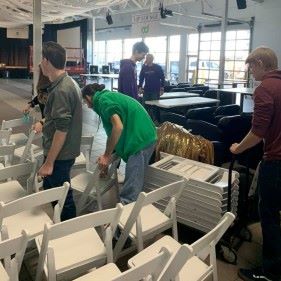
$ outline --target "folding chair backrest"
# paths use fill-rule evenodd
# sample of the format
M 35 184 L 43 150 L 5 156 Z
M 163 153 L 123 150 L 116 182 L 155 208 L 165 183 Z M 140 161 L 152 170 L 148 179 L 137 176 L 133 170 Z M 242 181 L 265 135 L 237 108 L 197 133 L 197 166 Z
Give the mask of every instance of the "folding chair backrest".
M 143 206 L 145 206 L 156 202 L 162 199 L 169 197 L 173 197 L 177 200 L 180 196 L 184 187 L 185 181 L 183 178 L 182 180 L 172 183 L 157 189 L 145 194 L 145 199 L 143 203 Z
M 26 162 L 28 163 L 23 163 L 7 167 L 0 169 L 0 181 L 2 181 L 10 179 L 16 179 L 22 176 L 28 176 L 29 174 L 29 178 L 27 180 L 27 189 L 28 193 L 32 193 L 32 188 L 34 184 L 34 178 L 36 170 L 37 164 L 37 162 Z
M 38 192 L 18 199 L 7 203 L 0 202 L 0 221 L 2 226 L 2 220 L 7 217 L 14 215 L 21 212 L 53 202 L 58 201 L 55 208 L 55 215 L 54 219 L 56 222 L 60 219 L 56 216 L 59 216 L 64 204 L 65 199 L 69 188 L 69 183 L 64 183 L 63 187 L 58 187 L 51 189 L 43 191 Z
M 22 126 L 27 126 L 25 125 L 31 126 L 33 123 L 33 117 L 31 116 L 29 116 L 28 120 L 24 120 L 21 118 L 9 120 L 3 120 L 2 123 L 1 130 L 17 127 Z
M 103 194 L 104 190 L 108 190 L 110 188 L 116 183 L 116 186 L 118 182 L 117 175 L 117 167 L 120 162 L 120 158 L 114 155 L 113 154 L 112 161 L 109 167 L 108 172 L 105 178 L 100 178 L 100 170 L 98 166 L 97 165 L 93 173 L 89 173 L 88 176 L 88 181 L 87 185 L 78 202 L 77 207 L 77 211 L 79 214 L 85 205 L 89 196 L 95 187 L 95 189 L 97 197 L 98 209 L 100 210 L 104 209 L 102 208 L 101 195 Z
M 142 208 L 150 204 L 155 203 L 160 200 L 164 199 L 168 197 L 170 198 L 164 212 L 168 216 L 170 216 L 172 209 L 172 203 L 175 206 L 177 199 L 181 194 L 185 185 L 185 180 L 183 179 L 176 182 L 172 183 L 148 193 L 142 192 L 139 195 L 126 222 L 126 223 L 120 237 L 115 246 L 114 251 L 114 256 L 116 260 L 121 251 L 124 245 L 126 238 L 133 226 L 137 221 L 141 212 Z
M 177 252 L 172 256 L 166 266 L 161 273 L 159 279 L 156 281 L 174 280 L 178 274 L 182 269 L 185 265 L 189 258 L 193 256 L 200 256 L 201 260 L 205 260 L 209 254 L 210 256 L 210 265 L 203 274 L 200 278 L 200 280 L 206 280 L 202 277 L 207 277 L 215 268 L 216 259 L 215 252 L 215 247 L 217 243 L 236 217 L 233 214 L 228 212 L 223 217 L 217 225 L 216 227 L 206 234 L 201 238 L 190 245 L 186 244 L 181 246 Z M 195 268 L 191 268 L 191 270 L 196 270 Z
M 110 224 L 106 229 L 106 234 L 111 233 L 110 237 L 107 236 L 105 239 L 112 239 L 112 234 L 115 230 L 118 222 L 121 215 L 122 209 L 122 204 L 119 203 L 115 208 L 101 211 L 81 216 L 59 223 L 53 225 L 47 224 L 45 225 L 39 258 L 36 276 L 36 280 L 41 280 L 40 277 L 43 271 L 44 262 L 48 253 L 48 249 L 49 241 L 56 239 L 91 228 L 105 225 Z M 110 247 L 111 255 L 112 257 L 112 247 Z
M 31 150 L 32 144 L 34 140 L 36 133 L 36 131 L 35 130 L 31 130 L 31 131 L 28 138 L 27 143 L 26 142 L 25 147 L 22 155 L 20 161 L 20 163 L 23 163 L 27 161 L 28 159 L 31 160 Z
M 10 137 L 12 133 L 12 129 L 10 128 L 8 129 L 4 129 L 2 130 L 1 128 L 0 133 L 0 143 L 1 145 L 5 145 L 9 144 Z
M 15 149 L 15 144 L 7 144 L 5 145 L 1 145 L 0 148 L 0 157 L 4 157 L 4 166 L 6 167 L 12 164 L 13 162 L 14 153 Z
M 51 225 L 45 225 L 44 235 L 46 239 L 47 236 L 48 241 L 72 234 L 83 230 L 108 224 L 110 224 L 113 231 L 114 231 L 121 215 L 122 209 L 122 204 L 119 203 L 115 208 L 100 211 L 92 213 L 71 219 L 57 224 Z
M 139 266 L 134 267 L 120 274 L 120 276 L 113 278 L 112 281 L 123 281 L 142 280 L 147 280 L 146 277 L 152 278 L 148 280 L 156 280 L 159 275 L 171 256 L 171 253 L 167 248 L 163 247 L 159 253 L 151 258 L 148 258 L 147 261 Z
M 0 260 L 4 258 L 5 270 L 10 278 L 7 280 L 14 281 L 18 281 L 18 275 L 23 259 L 24 254 L 27 246 L 28 241 L 28 237 L 27 233 L 23 230 L 21 236 L 15 238 L 2 241 L 0 241 Z M 1 263 L 0 261 L 0 265 L 1 267 Z
M 180 273 L 179 272 L 186 263 L 194 254 L 192 246 L 188 245 L 189 244 L 184 244 L 171 256 L 165 267 L 163 267 L 159 277 L 157 280 L 158 281 L 176 280 L 176 276 Z M 195 267 L 194 270 L 196 270 Z
M 217 225 L 210 231 L 201 238 L 196 241 L 191 245 L 193 249 L 195 255 L 199 255 L 203 260 L 209 255 L 211 251 L 215 251 L 215 246 L 229 227 L 231 225 L 235 218 L 234 214 L 228 212 L 224 214 L 224 215 Z

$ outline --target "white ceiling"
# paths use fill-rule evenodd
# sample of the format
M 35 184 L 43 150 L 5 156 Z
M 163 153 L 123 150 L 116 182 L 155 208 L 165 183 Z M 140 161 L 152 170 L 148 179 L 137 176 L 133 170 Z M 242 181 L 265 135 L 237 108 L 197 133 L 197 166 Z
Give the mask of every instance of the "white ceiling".
M 159 3 L 164 1 L 162 0 L 42 0 L 42 21 L 44 23 L 58 23 L 67 21 L 71 21 L 74 19 L 79 19 L 82 17 L 97 17 L 102 16 L 103 18 L 108 8 L 112 14 L 117 14 L 125 12 L 130 12 L 148 9 L 152 10 L 159 7 Z M 15 27 L 33 23 L 33 0 L 0 0 L 0 27 Z M 190 2 L 195 2 L 199 0 L 165 0 L 164 5 L 166 6 Z M 34 0 L 37 1 L 41 1 L 41 0 Z

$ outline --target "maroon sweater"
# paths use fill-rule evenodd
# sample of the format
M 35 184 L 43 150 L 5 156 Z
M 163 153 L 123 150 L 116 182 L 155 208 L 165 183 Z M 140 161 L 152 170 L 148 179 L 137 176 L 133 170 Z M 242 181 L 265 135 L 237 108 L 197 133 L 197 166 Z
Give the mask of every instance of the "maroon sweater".
M 263 158 L 266 160 L 281 160 L 281 70 L 276 70 L 268 73 L 264 76 L 262 82 L 256 89 L 254 93 L 254 112 L 252 122 L 252 127 L 251 131 L 256 135 L 264 139 L 264 154 Z

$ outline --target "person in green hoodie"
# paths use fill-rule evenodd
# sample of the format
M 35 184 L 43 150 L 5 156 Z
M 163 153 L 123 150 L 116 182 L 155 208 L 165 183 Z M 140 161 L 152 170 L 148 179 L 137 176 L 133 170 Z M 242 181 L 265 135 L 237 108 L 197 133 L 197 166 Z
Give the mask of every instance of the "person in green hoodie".
M 113 151 L 126 162 L 125 181 L 122 189 L 120 193 L 120 199 L 121 203 L 126 204 L 136 201 L 139 194 L 143 189 L 145 171 L 155 147 L 157 137 L 155 125 L 142 105 L 132 98 L 121 93 L 104 90 L 105 86 L 96 83 L 86 85 L 82 90 L 82 95 L 89 108 L 92 108 L 100 117 L 107 135 L 107 139 L 106 148 L 104 154 L 99 157 L 97 162 L 102 172 L 107 170 L 110 162 Z

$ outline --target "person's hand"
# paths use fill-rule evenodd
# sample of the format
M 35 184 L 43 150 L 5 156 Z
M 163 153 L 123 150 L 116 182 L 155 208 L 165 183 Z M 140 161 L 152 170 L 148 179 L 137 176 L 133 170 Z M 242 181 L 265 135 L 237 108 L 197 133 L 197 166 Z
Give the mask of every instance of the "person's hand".
M 242 152 L 239 150 L 239 144 L 237 143 L 233 143 L 230 148 L 230 151 L 234 154 L 238 154 Z
M 164 88 L 160 88 L 160 95 L 161 97 L 164 93 Z
M 102 155 L 100 156 L 99 157 L 97 161 L 98 166 L 101 171 L 103 171 L 107 169 L 110 163 L 111 159 L 111 157 L 110 156 Z
M 144 92 L 143 88 L 139 87 L 138 92 L 138 96 L 143 96 L 143 92 Z
M 25 114 L 28 114 L 29 113 L 31 109 L 31 105 L 29 103 L 23 110 L 24 115 Z
M 32 127 L 32 129 L 36 131 L 37 134 L 41 133 L 43 128 L 43 124 L 42 126 L 41 122 L 36 122 Z
M 100 170 L 100 176 L 99 174 L 100 178 L 102 178 L 103 179 L 107 177 L 108 173 L 108 166 L 106 169 Z
M 52 175 L 53 171 L 53 164 L 49 163 L 50 162 L 45 162 L 41 167 L 38 172 L 38 176 L 42 177 L 42 178 L 46 176 Z

